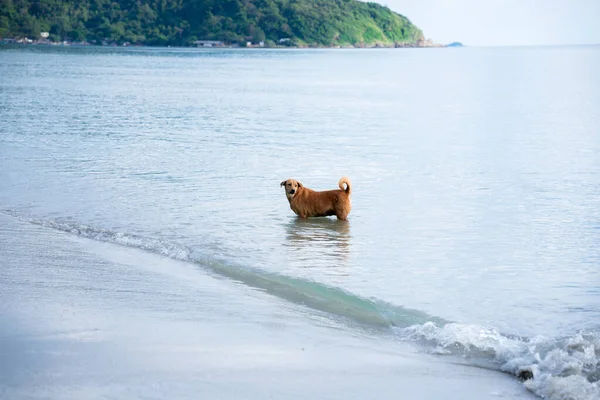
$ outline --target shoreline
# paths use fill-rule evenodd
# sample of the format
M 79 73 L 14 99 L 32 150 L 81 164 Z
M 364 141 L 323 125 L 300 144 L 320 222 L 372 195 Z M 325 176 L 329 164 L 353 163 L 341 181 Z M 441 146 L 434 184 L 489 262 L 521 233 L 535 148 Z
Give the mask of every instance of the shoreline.
M 7 266 L 0 284 L 0 298 L 7 307 L 0 311 L 0 380 L 3 387 L 2 396 L 18 398 L 78 398 L 87 396 L 140 398 L 157 397 L 197 398 L 199 394 L 225 399 L 237 399 L 242 392 L 248 399 L 275 398 L 368 398 L 377 386 L 379 398 L 392 399 L 402 392 L 409 398 L 432 399 L 451 397 L 466 400 L 494 399 L 501 397 L 524 400 L 537 398 L 509 375 L 424 354 L 412 346 L 383 336 L 373 340 L 317 312 L 309 312 L 301 306 L 288 303 L 232 281 L 215 278 L 196 266 L 136 249 L 79 237 L 27 223 L 0 213 L 0 240 L 8 245 L 1 252 Z
M 330 45 L 331 46 L 301 43 L 282 45 L 283 44 L 267 45 L 261 41 L 260 44 L 252 44 L 249 42 L 245 45 L 234 43 L 227 44 L 217 41 L 212 42 L 208 41 L 200 41 L 191 45 L 173 46 L 169 45 L 165 46 L 158 46 L 139 44 L 132 44 L 128 42 L 121 43 L 113 42 L 92 43 L 85 41 L 80 42 L 74 41 L 70 41 L 54 42 L 47 39 L 41 39 L 33 40 L 26 37 L 24 38 L 0 38 L 0 45 L 34 46 L 89 47 L 94 47 L 125 48 L 129 47 L 168 48 L 174 47 L 179 48 L 196 48 L 213 49 L 220 48 L 283 49 L 287 48 L 300 49 L 362 49 L 385 48 L 434 48 L 457 47 L 463 47 L 463 44 L 459 42 L 454 42 L 444 45 L 437 43 L 430 39 L 421 38 L 416 41 L 410 42 L 383 42 Z M 203 43 L 208 45 L 202 46 Z
M 351 46 L 343 45 L 337 46 L 236 46 L 232 45 L 228 46 L 200 47 L 196 46 L 162 46 L 140 45 L 102 45 L 86 43 L 24 43 L 6 42 L 0 41 L 0 47 L 71 47 L 80 48 L 84 47 L 97 48 L 137 48 L 160 49 L 166 48 L 187 49 L 212 50 L 219 49 L 259 49 L 263 50 L 268 49 L 299 49 L 303 50 L 336 49 L 421 49 L 442 48 L 463 47 L 465 46 L 438 45 L 420 45 L 408 44 L 380 45 L 382 44 Z

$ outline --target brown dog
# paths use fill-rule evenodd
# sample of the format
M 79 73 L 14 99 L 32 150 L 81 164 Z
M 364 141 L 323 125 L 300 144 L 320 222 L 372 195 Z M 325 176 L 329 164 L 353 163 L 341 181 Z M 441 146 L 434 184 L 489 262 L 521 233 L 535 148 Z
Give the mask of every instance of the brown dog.
M 290 204 L 292 211 L 302 218 L 329 216 L 335 215 L 339 220 L 346 220 L 351 210 L 351 203 L 350 199 L 351 189 L 350 179 L 343 177 L 338 181 L 339 189 L 318 192 L 305 187 L 301 183 L 294 179 L 289 179 L 281 182 L 281 186 L 285 187 L 286 196 Z

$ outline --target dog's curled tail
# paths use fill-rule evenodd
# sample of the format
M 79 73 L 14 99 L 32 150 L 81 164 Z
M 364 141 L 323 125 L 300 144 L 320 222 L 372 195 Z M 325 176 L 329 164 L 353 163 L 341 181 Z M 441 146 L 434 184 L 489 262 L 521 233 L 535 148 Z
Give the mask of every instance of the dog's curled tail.
M 345 177 L 342 177 L 339 181 L 338 186 L 339 184 L 340 189 L 344 191 L 349 195 L 350 195 L 351 191 L 351 184 L 349 178 Z M 344 187 L 344 184 L 346 184 L 346 187 Z

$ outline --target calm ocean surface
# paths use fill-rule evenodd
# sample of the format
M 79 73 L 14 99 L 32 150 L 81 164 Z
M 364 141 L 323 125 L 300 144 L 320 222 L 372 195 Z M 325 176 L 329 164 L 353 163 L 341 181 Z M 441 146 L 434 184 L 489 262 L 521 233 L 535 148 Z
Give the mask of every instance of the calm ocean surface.
M 600 47 L 585 47 L 358 50 L 236 50 L 60 48 L 0 48 L 0 211 L 12 218 L 94 239 L 144 249 L 195 265 L 198 274 L 217 274 L 349 323 L 388 333 L 438 355 L 452 354 L 514 374 L 521 368 L 533 370 L 535 379 L 524 384 L 535 394 L 555 399 L 591 399 L 600 397 L 600 71 Z M 344 174 L 353 181 L 353 209 L 347 223 L 328 218 L 300 221 L 291 211 L 279 182 L 291 177 L 316 190 L 333 189 Z

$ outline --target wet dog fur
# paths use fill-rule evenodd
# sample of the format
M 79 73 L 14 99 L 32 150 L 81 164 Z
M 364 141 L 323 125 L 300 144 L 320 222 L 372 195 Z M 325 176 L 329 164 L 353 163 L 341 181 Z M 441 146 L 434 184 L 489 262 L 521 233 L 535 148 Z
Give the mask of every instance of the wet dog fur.
M 282 181 L 280 185 L 285 188 L 285 193 L 290 205 L 291 210 L 301 218 L 331 216 L 335 215 L 339 220 L 346 220 L 351 210 L 351 203 L 350 199 L 351 191 L 351 185 L 350 180 L 346 177 L 342 177 L 338 183 L 339 189 L 323 191 L 315 191 L 305 187 L 301 183 L 294 179 L 289 179 Z

